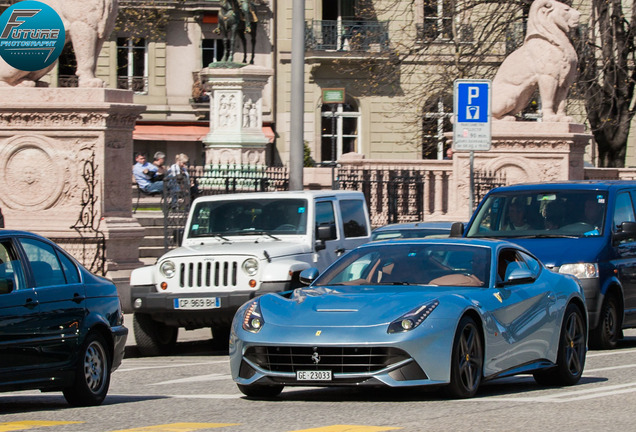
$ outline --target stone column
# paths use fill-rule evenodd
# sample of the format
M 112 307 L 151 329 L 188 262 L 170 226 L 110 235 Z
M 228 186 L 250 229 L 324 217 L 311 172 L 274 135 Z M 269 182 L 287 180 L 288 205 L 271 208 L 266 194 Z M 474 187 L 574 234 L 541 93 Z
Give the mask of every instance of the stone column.
M 0 205 L 5 216 L 6 227 L 36 232 L 48 237 L 76 238 L 102 235 L 105 240 L 105 274 L 117 284 L 123 303 L 127 302 L 128 279 L 131 270 L 142 265 L 139 259 L 139 246 L 145 231 L 132 216 L 131 184 L 132 148 L 132 132 L 137 118 L 146 107 L 133 104 L 133 92 L 122 90 L 82 88 L 37 88 L 9 87 L 0 89 Z
M 474 153 L 474 170 L 488 171 L 494 174 L 504 173 L 508 184 L 531 182 L 548 182 L 584 179 L 584 158 L 585 148 L 592 138 L 591 134 L 586 132 L 583 124 L 547 122 L 525 122 L 493 121 L 492 126 L 492 145 L 490 151 Z M 469 195 L 469 175 L 470 171 L 469 152 L 457 152 L 453 153 L 453 176 L 452 185 L 455 193 L 453 202 L 449 203 L 449 217 L 466 221 L 470 214 Z M 447 139 L 452 140 L 452 134 L 447 134 Z
M 268 139 L 264 134 L 262 128 L 262 96 L 263 90 L 268 80 L 273 74 L 273 70 L 257 66 L 249 65 L 241 68 L 204 68 L 201 72 L 201 76 L 206 80 L 206 90 L 210 92 L 210 131 L 203 141 L 206 146 L 206 164 L 250 164 L 265 165 Z

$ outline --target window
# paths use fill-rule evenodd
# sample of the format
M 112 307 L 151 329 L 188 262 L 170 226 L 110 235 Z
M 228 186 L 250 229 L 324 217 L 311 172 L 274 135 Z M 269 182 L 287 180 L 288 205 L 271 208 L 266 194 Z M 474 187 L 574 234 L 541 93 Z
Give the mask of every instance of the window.
M 331 229 L 331 236 L 328 240 L 332 240 L 337 238 L 336 226 L 335 219 L 335 215 L 332 202 L 330 201 L 323 202 L 316 202 L 316 238 L 318 238 L 318 227 L 323 226 L 329 226 Z
M 368 228 L 366 225 L 366 220 L 364 208 L 364 202 L 360 200 L 339 200 L 340 205 L 341 217 L 343 222 L 344 234 L 345 238 L 360 237 L 368 236 Z
M 222 39 L 202 39 L 202 68 L 208 67 L 209 64 L 214 63 L 221 60 L 224 54 L 223 43 Z
M 63 272 L 66 278 L 67 283 L 71 284 L 80 283 L 80 279 L 77 267 L 70 258 L 63 254 L 58 252 L 58 255 L 62 264 Z
M 624 192 L 617 195 L 615 207 L 614 218 L 614 227 L 618 229 L 622 223 L 627 221 L 632 222 L 636 221 L 634 213 L 633 205 L 629 193 Z
M 5 294 L 13 291 L 22 289 L 26 287 L 23 270 L 18 256 L 11 242 L 9 240 L 0 242 L 0 294 Z
M 55 285 L 64 285 L 66 281 L 63 271 L 54 249 L 51 245 L 34 239 L 26 238 L 21 238 L 20 241 L 29 261 L 36 287 L 43 287 Z
M 148 93 L 148 70 L 147 47 L 146 42 L 144 38 L 117 38 L 117 88 L 133 90 L 136 93 Z
M 451 119 L 452 115 L 453 105 L 451 96 L 442 96 L 434 99 L 427 103 L 424 109 L 422 121 L 422 159 L 436 159 L 441 160 L 443 159 L 447 149 L 444 133 L 452 131 Z
M 421 39 L 426 40 L 444 39 L 448 40 L 452 39 L 453 2 L 449 0 L 424 0 L 423 4 L 424 10 L 423 9 L 424 20 L 421 35 Z
M 321 160 L 324 162 L 331 162 L 336 161 L 342 154 L 358 151 L 359 124 L 360 114 L 357 107 L 351 103 L 343 104 L 322 104 L 321 141 Z

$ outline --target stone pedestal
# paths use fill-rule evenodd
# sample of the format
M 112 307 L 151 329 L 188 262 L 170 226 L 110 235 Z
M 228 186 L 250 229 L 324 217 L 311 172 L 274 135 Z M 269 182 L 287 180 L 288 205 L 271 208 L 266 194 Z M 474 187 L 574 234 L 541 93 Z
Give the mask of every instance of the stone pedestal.
M 542 182 L 576 180 L 584 180 L 584 159 L 585 149 L 593 135 L 586 133 L 583 124 L 562 123 L 493 121 L 492 126 L 492 144 L 490 152 L 474 152 L 474 171 L 484 171 L 497 175 L 505 175 L 507 184 L 531 182 Z M 449 212 L 459 220 L 465 220 L 471 213 L 469 198 L 470 172 L 470 152 L 455 151 L 453 155 L 453 187 L 456 192 L 454 202 L 449 203 Z M 452 133 L 446 136 L 452 142 Z
M 139 260 L 139 246 L 145 231 L 132 216 L 131 183 L 132 149 L 132 133 L 137 117 L 146 107 L 133 104 L 133 92 L 121 90 L 78 88 L 11 88 L 0 88 L 0 205 L 5 216 L 6 227 L 36 232 L 45 236 L 67 238 L 96 236 L 105 238 L 105 264 L 106 276 L 112 279 L 120 286 L 127 287 L 130 270 L 143 265 Z
M 201 71 L 201 76 L 204 77 L 206 90 L 210 92 L 210 131 L 203 141 L 206 146 L 206 164 L 252 164 L 265 165 L 268 139 L 264 134 L 262 127 L 262 96 L 263 90 L 268 80 L 273 74 L 273 70 L 257 66 L 250 65 L 240 68 L 206 68 Z

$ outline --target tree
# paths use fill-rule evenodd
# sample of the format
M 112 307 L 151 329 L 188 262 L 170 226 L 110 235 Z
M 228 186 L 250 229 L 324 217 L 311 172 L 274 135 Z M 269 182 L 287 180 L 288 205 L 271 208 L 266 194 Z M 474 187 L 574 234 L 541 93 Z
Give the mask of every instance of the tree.
M 631 124 L 634 114 L 634 85 L 636 81 L 635 42 L 636 9 L 634 3 L 624 3 L 619 0 L 592 0 L 588 24 L 581 27 L 580 41 L 577 47 L 579 58 L 579 79 L 575 87 L 584 99 L 588 120 L 598 147 L 600 167 L 623 167 L 625 163 L 626 147 Z
M 453 88 L 455 79 L 470 78 L 493 78 L 497 68 L 507 54 L 523 42 L 524 20 L 530 4 L 522 1 L 444 0 L 358 0 L 354 21 L 388 23 L 389 50 L 378 55 L 368 52 L 364 55 L 365 44 L 359 43 L 363 50 L 356 51 L 353 37 L 349 46 L 349 56 L 357 58 L 355 62 L 349 61 L 336 62 L 334 69 L 348 76 L 369 94 L 399 96 L 394 98 L 396 116 L 404 117 L 407 106 L 410 110 L 410 122 L 413 132 L 419 135 L 418 143 L 422 157 L 442 157 L 445 151 L 440 145 L 440 130 L 447 132 L 451 130 L 450 116 L 452 112 Z

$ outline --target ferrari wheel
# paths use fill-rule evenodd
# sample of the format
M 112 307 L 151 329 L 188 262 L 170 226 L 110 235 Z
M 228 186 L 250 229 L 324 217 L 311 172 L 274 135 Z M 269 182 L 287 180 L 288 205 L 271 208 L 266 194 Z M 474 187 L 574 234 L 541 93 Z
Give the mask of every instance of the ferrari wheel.
M 282 392 L 284 386 L 280 385 L 245 385 L 237 384 L 240 391 L 245 395 L 249 397 L 258 398 L 269 398 L 277 396 Z
M 572 385 L 577 383 L 580 379 L 582 375 L 584 367 L 586 352 L 586 336 L 587 332 L 581 310 L 575 304 L 571 304 L 567 307 L 560 334 L 560 338 L 557 359 L 557 366 L 548 370 L 535 372 L 533 375 L 536 382 L 542 385 Z
M 619 338 L 621 327 L 621 323 L 619 317 L 619 313 L 617 301 L 614 296 L 609 295 L 604 301 L 601 310 L 600 318 L 597 327 L 590 331 L 590 347 L 594 349 L 612 349 L 616 347 Z
M 451 382 L 446 388 L 447 394 L 454 398 L 468 398 L 474 396 L 477 391 L 482 379 L 483 369 L 483 351 L 482 342 L 479 330 L 474 320 L 468 316 L 464 316 L 459 323 L 458 330 L 454 338 L 454 341 L 451 360 Z

